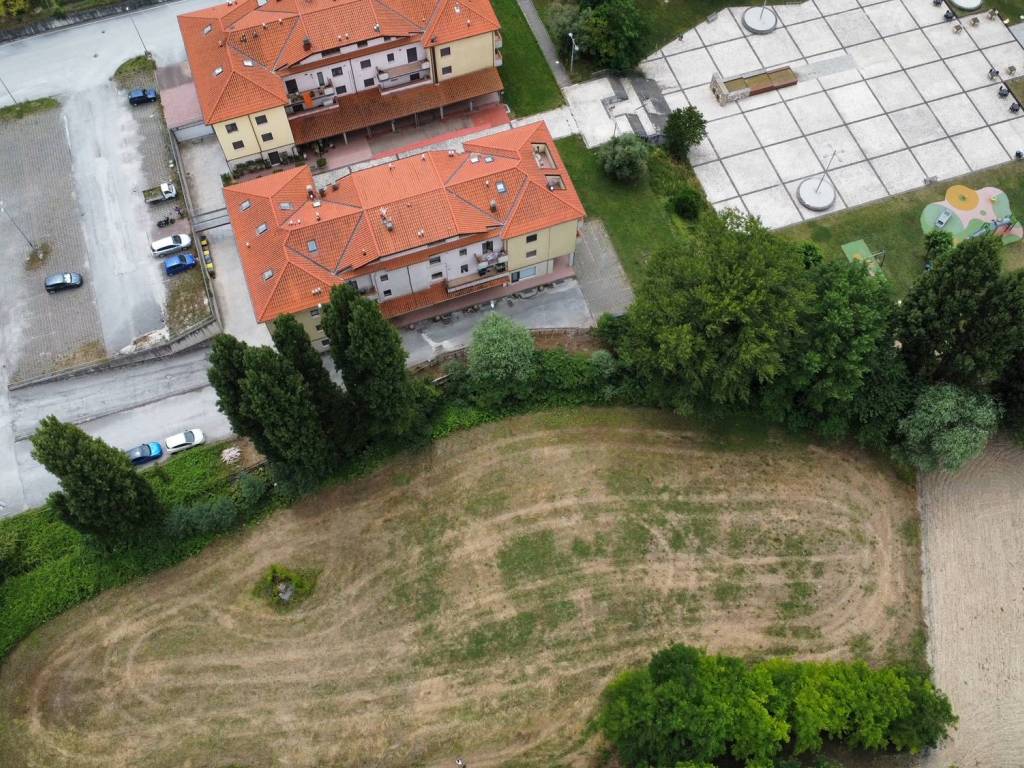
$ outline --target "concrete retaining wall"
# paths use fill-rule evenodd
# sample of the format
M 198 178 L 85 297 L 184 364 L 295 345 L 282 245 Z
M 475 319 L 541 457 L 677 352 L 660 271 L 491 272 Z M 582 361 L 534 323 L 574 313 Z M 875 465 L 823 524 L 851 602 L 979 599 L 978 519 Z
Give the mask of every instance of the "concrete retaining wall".
M 114 4 L 106 6 L 70 13 L 64 19 L 50 18 L 45 20 L 33 22 L 27 19 L 24 25 L 13 28 L 0 30 L 0 43 L 7 42 L 54 30 L 124 13 L 127 6 L 129 11 L 163 3 L 171 0 L 120 0 Z

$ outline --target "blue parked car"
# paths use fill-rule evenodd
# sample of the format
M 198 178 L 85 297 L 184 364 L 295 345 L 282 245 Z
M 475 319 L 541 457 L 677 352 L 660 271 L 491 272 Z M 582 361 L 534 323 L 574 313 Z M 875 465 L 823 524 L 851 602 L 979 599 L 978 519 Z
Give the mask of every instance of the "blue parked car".
M 128 458 L 133 465 L 141 465 L 160 458 L 163 454 L 162 448 L 159 442 L 149 442 L 135 447 L 127 451 Z
M 129 92 L 129 103 L 134 106 L 155 102 L 160 98 L 157 91 L 153 89 L 135 89 Z
M 195 256 L 190 252 L 170 257 L 164 260 L 163 264 L 166 274 L 170 276 L 183 272 L 196 266 L 197 262 Z

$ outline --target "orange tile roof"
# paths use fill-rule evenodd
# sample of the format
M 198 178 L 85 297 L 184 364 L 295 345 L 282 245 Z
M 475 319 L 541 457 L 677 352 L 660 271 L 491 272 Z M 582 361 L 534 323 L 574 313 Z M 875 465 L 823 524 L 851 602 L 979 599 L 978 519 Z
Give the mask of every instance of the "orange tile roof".
M 586 214 L 545 124 L 540 122 L 497 133 L 465 145 L 463 152 L 430 151 L 353 173 L 325 189 L 322 200 L 316 192 L 310 168 L 303 166 L 226 187 L 224 193 L 257 321 L 266 323 L 280 314 L 306 310 L 327 299 L 331 287 L 357 276 L 423 262 L 433 255 L 499 235 L 505 239 L 583 218 Z M 428 291 L 381 304 L 390 318 L 462 294 L 467 290 L 449 293 L 443 284 L 428 290 L 445 292 L 441 300 Z M 538 173 L 531 145 L 545 143 L 555 167 Z M 566 189 L 548 189 L 545 175 L 560 174 Z M 411 301 L 415 306 L 398 311 Z
M 454 103 L 498 92 L 504 88 L 496 68 L 488 68 L 432 84 L 403 89 L 389 93 L 367 90 L 338 98 L 338 107 L 292 116 L 289 121 L 295 143 L 302 144 L 379 124 Z
M 430 47 L 501 28 L 489 0 L 231 0 L 177 17 L 205 121 L 210 124 L 289 103 L 281 72 L 320 52 L 382 37 L 400 38 L 393 46 L 415 39 Z

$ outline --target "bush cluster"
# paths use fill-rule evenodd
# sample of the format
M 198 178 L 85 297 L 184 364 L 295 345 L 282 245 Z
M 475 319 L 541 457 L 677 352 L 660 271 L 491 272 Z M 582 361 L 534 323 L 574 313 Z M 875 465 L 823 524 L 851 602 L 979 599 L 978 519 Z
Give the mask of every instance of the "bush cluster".
M 649 32 L 648 20 L 634 0 L 585 0 L 581 3 L 563 2 L 553 3 L 547 11 L 547 21 L 553 37 L 563 54 L 568 58 L 570 42 L 569 33 L 573 36 L 580 51 L 573 55 L 585 57 L 598 68 L 605 68 L 625 73 L 636 68 L 645 53 L 645 41 Z
M 272 564 L 258 582 L 254 589 L 254 595 L 266 601 L 277 610 L 289 610 L 295 607 L 309 597 L 315 589 L 319 571 L 311 569 L 293 569 L 277 564 Z M 290 585 L 291 591 L 290 599 L 284 600 L 279 588 L 283 584 Z

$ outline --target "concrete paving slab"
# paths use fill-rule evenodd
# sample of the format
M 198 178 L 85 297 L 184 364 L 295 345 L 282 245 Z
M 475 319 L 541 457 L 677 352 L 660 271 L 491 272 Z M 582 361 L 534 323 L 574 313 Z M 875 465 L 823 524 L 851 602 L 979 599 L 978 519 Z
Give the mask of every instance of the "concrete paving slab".
M 663 93 L 668 93 L 680 90 L 680 86 L 665 57 L 660 57 L 645 62 L 641 64 L 641 70 L 647 78 L 655 81 Z
M 775 104 L 746 114 L 746 119 L 760 141 L 765 146 L 788 140 L 801 135 L 801 130 L 792 118 L 785 104 Z
M 836 168 L 862 161 L 866 158 L 846 126 L 839 127 L 821 132 L 808 137 L 809 142 L 820 160 L 823 164 L 827 163 L 835 150 L 836 155 L 830 167 Z
M 790 64 L 798 74 L 799 79 L 796 85 L 788 87 L 780 91 L 779 94 L 784 101 L 789 101 L 813 94 L 822 92 L 823 88 L 819 80 L 815 77 L 804 77 L 800 75 L 800 72 L 807 64 L 806 60 L 801 60 L 797 62 L 791 62 Z
M 981 129 L 954 137 L 953 141 L 972 170 L 977 170 L 999 164 L 1010 159 L 1010 157 L 990 128 L 986 127 Z
M 942 61 L 907 70 L 907 74 L 923 98 L 927 101 L 931 101 L 955 94 L 961 91 L 959 84 L 956 79 Z
M 705 46 L 712 46 L 718 43 L 735 39 L 743 36 L 743 31 L 730 12 L 719 12 L 713 20 L 707 20 L 697 25 L 694 29 Z
M 974 107 L 967 95 L 961 93 L 942 99 L 930 102 L 930 106 L 936 117 L 949 135 L 953 135 L 978 128 L 984 125 L 984 120 Z
M 886 0 L 860 0 L 860 5 L 865 8 L 871 5 L 876 4 L 880 2 L 884 2 Z
M 889 36 L 916 29 L 918 25 L 900 0 L 888 0 L 872 5 L 865 9 L 867 15 L 875 27 L 882 36 Z
M 944 14 L 947 9 L 945 4 L 937 7 L 924 0 L 909 0 L 904 4 L 906 9 L 914 19 L 920 27 L 924 28 L 935 25 L 944 25 L 950 27 L 953 25 L 945 21 Z
M 998 124 L 992 127 L 992 130 L 1008 153 L 1013 156 L 1015 152 L 1019 150 L 1024 151 L 1024 117 L 1019 117 L 1012 120 Z
M 687 101 L 701 111 L 707 121 L 740 113 L 738 102 L 731 102 L 723 106 L 719 104 L 708 85 L 700 85 L 684 90 Z
M 755 111 L 764 107 L 783 102 L 779 91 L 771 91 L 762 94 L 758 94 L 744 99 L 739 102 L 742 111 L 746 113 Z
M 929 41 L 920 30 L 914 30 L 896 35 L 887 37 L 886 41 L 901 66 L 906 69 L 922 65 L 939 59 L 939 55 Z
M 787 26 L 787 30 L 805 58 L 836 50 L 841 47 L 838 40 L 825 20 L 818 18 L 791 26 Z
M 603 106 L 602 99 L 613 98 L 615 95 L 610 82 L 606 77 L 563 88 L 563 93 L 580 129 L 585 145 L 592 148 L 600 145 L 611 139 L 615 131 L 615 125 Z
M 745 37 L 717 44 L 707 48 L 718 70 L 723 76 L 728 77 L 760 69 L 761 65 L 750 44 Z
M 670 93 L 663 94 L 663 97 L 670 110 L 684 109 L 692 103 L 684 94 L 683 92 L 678 90 Z M 703 114 L 705 110 L 701 110 Z
M 865 11 L 858 7 L 857 8 L 826 17 L 827 21 L 833 32 L 842 45 L 847 48 L 870 41 L 878 39 L 880 36 Z
M 803 180 L 796 180 L 786 184 L 786 189 L 803 220 L 807 221 L 844 210 L 847 206 L 839 194 L 836 195 L 833 205 L 824 211 L 814 211 L 807 208 L 800 204 L 797 189 Z M 812 177 L 815 184 L 817 185 L 821 178 L 821 174 Z
M 904 72 L 900 71 L 866 81 L 883 108 L 889 113 L 922 103 L 923 99 L 910 79 Z
M 949 57 L 979 49 L 969 34 L 962 33 L 954 33 L 952 24 L 942 24 L 925 28 L 923 32 L 942 57 Z
M 992 82 L 988 77 L 989 63 L 985 56 L 979 51 L 976 51 L 950 58 L 944 62 L 958 82 L 962 90 L 966 91 L 981 87 Z
M 842 118 L 833 106 L 831 101 L 825 93 L 818 93 L 798 99 L 787 101 L 787 105 L 797 124 L 805 135 L 816 133 L 842 124 Z
M 736 211 L 744 215 L 749 215 L 748 211 L 741 198 L 736 197 L 712 205 L 717 212 L 722 213 L 727 210 L 731 210 Z
M 723 162 L 738 192 L 742 195 L 778 184 L 779 180 L 764 150 L 760 149 L 747 153 L 726 158 Z M 746 203 L 750 208 L 750 203 L 747 199 Z
M 691 148 L 688 154 L 689 162 L 694 166 L 717 159 L 717 155 L 709 139 L 705 138 L 697 145 Z
M 821 14 L 814 2 L 804 2 L 797 4 L 790 4 L 773 6 L 773 9 L 777 14 L 781 22 L 788 28 L 796 25 L 800 23 L 821 17 Z
M 709 86 L 712 75 L 718 67 L 704 48 L 682 53 L 668 57 L 668 62 L 680 86 L 684 90 L 697 85 Z
M 864 121 L 853 123 L 848 126 L 852 134 L 868 157 L 871 158 L 899 150 L 904 149 L 906 145 L 900 134 L 886 115 L 880 115 Z
M 587 220 L 580 225 L 580 238 L 574 262 L 578 283 L 590 314 L 594 321 L 605 313 L 620 314 L 626 311 L 634 298 L 633 291 L 612 243 L 601 220 Z
M 716 161 L 697 166 L 694 170 L 709 201 L 713 203 L 735 197 L 737 192 L 728 175 L 722 163 Z
M 985 48 L 1013 41 L 1014 37 L 1007 27 L 998 19 L 988 19 L 987 14 L 976 14 L 975 18 L 979 18 L 978 26 L 971 26 L 970 19 L 963 19 L 964 28 L 980 48 Z
M 900 64 L 883 40 L 877 40 L 849 48 L 848 53 L 853 57 L 859 72 L 865 78 L 871 78 L 891 73 L 900 70 Z
M 869 162 L 862 162 L 829 171 L 829 176 L 839 194 L 848 206 L 855 206 L 883 198 L 887 196 L 887 192 Z
M 935 142 L 916 147 L 912 150 L 926 176 L 942 179 L 954 177 L 968 172 L 968 166 L 952 142 L 948 139 L 942 139 Z
M 695 31 L 691 29 L 676 38 L 665 45 L 661 51 L 666 57 L 685 52 L 698 49 L 702 49 L 704 45 Z
M 928 106 L 923 104 L 888 114 L 890 118 L 908 146 L 915 146 L 931 142 L 945 137 L 946 133 Z
M 778 228 L 801 222 L 801 216 L 785 187 L 779 184 L 773 187 L 743 196 L 744 202 L 750 215 L 758 217 L 767 228 Z
M 994 84 L 975 90 L 966 94 L 987 124 L 992 125 L 1014 118 L 1014 113 L 1009 111 L 1010 98 L 1000 98 L 998 94 L 1000 84 Z
M 838 14 L 859 7 L 857 0 L 815 0 L 814 3 L 823 15 L 828 16 L 834 14 Z
M 886 187 L 890 194 L 896 194 L 923 185 L 925 174 L 909 149 L 871 160 L 872 165 L 881 181 Z
M 854 122 L 882 114 L 884 111 L 866 83 L 858 82 L 830 90 L 829 95 L 836 109 L 847 123 Z
M 780 27 L 770 34 L 764 35 L 751 35 L 748 39 L 750 44 L 761 63 L 765 67 L 771 67 L 794 61 L 801 58 L 801 52 L 784 27 Z
M 553 137 L 557 139 L 580 133 L 579 127 L 569 107 L 565 105 L 550 111 L 530 116 L 527 122 L 535 122 L 539 119 L 545 122 Z M 513 125 L 517 125 L 520 121 L 513 121 Z
M 800 179 L 822 171 L 822 166 L 812 148 L 805 138 L 802 137 L 768 147 L 766 152 L 780 177 L 784 182 Z
M 831 52 L 808 58 L 808 69 L 818 70 L 818 74 L 815 75 L 823 89 L 831 89 L 863 80 L 856 61 L 850 54 Z
M 990 65 L 1000 71 L 1004 78 L 1008 77 L 1008 66 L 1015 66 L 1017 71 L 1015 77 L 1024 76 L 1024 47 L 1018 41 L 1014 41 L 987 48 L 983 52 Z
M 708 123 L 707 128 L 708 138 L 711 142 L 719 157 L 725 157 L 749 151 L 759 146 L 759 141 L 743 115 L 735 115 Z

